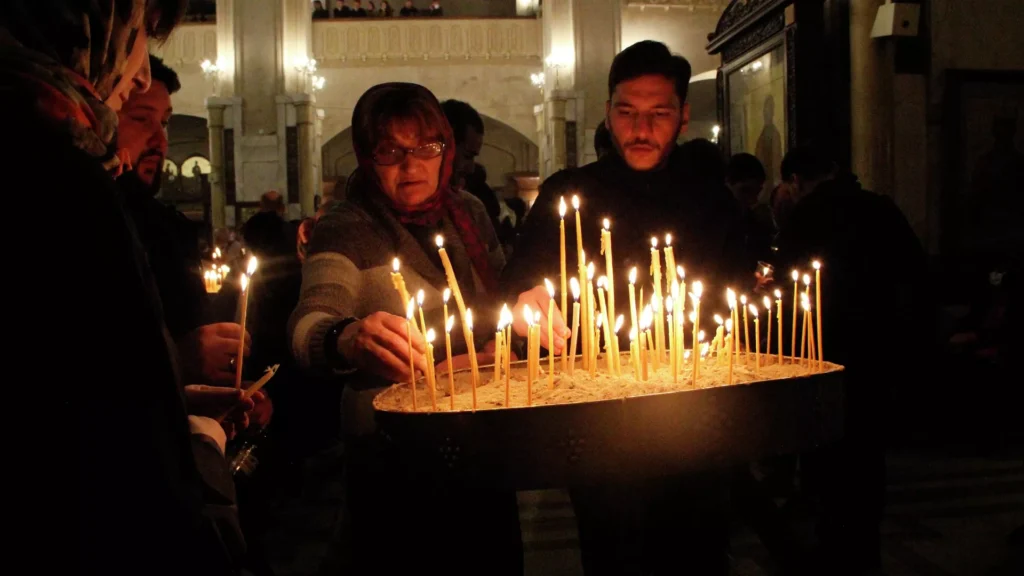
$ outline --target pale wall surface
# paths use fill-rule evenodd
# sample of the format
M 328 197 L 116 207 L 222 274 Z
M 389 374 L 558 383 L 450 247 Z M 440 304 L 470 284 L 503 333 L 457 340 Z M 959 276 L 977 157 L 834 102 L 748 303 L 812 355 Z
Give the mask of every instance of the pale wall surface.
M 648 7 L 642 10 L 638 7 L 624 7 L 622 15 L 622 47 L 625 48 L 642 40 L 654 40 L 665 43 L 671 51 L 682 55 L 689 61 L 695 75 L 708 70 L 716 69 L 720 64 L 719 56 L 709 56 L 705 48 L 707 44 L 707 35 L 715 30 L 718 20 L 727 3 L 725 0 L 717 3 L 697 3 L 693 10 L 686 8 L 675 8 L 667 10 L 662 8 Z

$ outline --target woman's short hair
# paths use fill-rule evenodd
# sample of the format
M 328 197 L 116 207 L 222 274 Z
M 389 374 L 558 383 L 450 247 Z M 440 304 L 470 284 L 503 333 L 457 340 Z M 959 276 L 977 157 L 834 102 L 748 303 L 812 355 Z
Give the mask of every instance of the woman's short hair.
M 389 138 L 392 125 L 397 121 L 410 121 L 416 124 L 421 136 L 436 136 L 444 142 L 451 129 L 438 102 L 434 99 L 422 88 L 414 85 L 395 84 L 372 99 L 357 105 L 353 115 L 353 142 L 356 153 L 362 156 L 371 156 L 378 145 Z

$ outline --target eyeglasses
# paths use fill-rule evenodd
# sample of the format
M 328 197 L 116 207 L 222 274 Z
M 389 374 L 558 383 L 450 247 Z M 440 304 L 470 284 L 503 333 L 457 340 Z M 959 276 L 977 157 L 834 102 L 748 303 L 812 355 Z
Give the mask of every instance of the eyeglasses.
M 443 142 L 433 142 L 414 148 L 404 148 L 395 146 L 385 147 L 379 149 L 373 153 L 373 159 L 376 164 L 382 166 L 389 166 L 398 164 L 404 161 L 407 155 L 411 154 L 415 158 L 422 160 L 429 160 L 438 157 L 443 153 L 445 146 Z

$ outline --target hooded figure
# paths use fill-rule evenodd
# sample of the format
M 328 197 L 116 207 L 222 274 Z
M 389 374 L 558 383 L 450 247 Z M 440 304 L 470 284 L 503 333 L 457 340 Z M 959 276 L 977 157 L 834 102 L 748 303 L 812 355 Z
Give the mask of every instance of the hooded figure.
M 304 265 L 301 297 L 288 325 L 292 351 L 301 366 L 316 373 L 336 375 L 343 391 L 342 414 L 352 531 L 358 573 L 396 573 L 400 570 L 424 570 L 424 560 L 435 557 L 451 574 L 451 557 L 438 557 L 430 552 L 445 544 L 437 537 L 462 542 L 472 554 L 458 556 L 468 572 L 486 563 L 521 575 L 522 558 L 515 497 L 513 493 L 405 500 L 407 481 L 394 450 L 377 434 L 373 420 L 372 398 L 389 384 L 409 380 L 409 354 L 405 313 L 406 305 L 391 281 L 392 263 L 397 256 L 409 295 L 423 290 L 426 325 L 443 332 L 442 291 L 447 283 L 435 240 L 440 234 L 467 306 L 480 318 L 497 318 L 498 307 L 492 297 L 505 259 L 483 203 L 471 195 L 448 187 L 455 154 L 453 134 L 436 98 L 420 85 L 389 82 L 372 88 L 357 102 L 352 119 L 353 144 L 359 165 L 350 182 L 345 200 L 317 221 Z M 413 361 L 418 371 L 426 371 L 423 335 L 413 327 Z M 395 538 L 425 546 L 422 552 L 396 555 L 388 550 Z M 461 330 L 452 330 L 453 356 L 466 352 Z M 478 321 L 475 342 L 488 343 L 493 328 Z M 445 502 L 445 510 L 433 509 L 434 502 Z M 395 531 L 412 530 L 407 539 Z M 450 310 L 457 314 L 455 302 L 449 302 Z

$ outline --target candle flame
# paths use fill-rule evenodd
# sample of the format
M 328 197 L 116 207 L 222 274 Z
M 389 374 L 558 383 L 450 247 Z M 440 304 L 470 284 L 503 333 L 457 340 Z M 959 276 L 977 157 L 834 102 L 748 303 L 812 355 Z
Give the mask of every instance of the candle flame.
M 598 278 L 597 282 L 597 286 L 598 288 L 602 288 L 607 285 L 607 277 L 602 275 Z
M 733 323 L 731 318 L 726 320 L 724 325 L 725 329 L 727 332 L 731 333 L 731 332 L 733 328 Z
M 620 330 L 624 323 L 624 315 L 620 314 L 616 320 L 613 331 L 617 335 L 619 331 Z
M 444 244 L 444 239 L 442 235 L 438 234 L 435 238 L 435 244 L 436 244 L 438 248 L 443 248 Z
M 758 309 L 753 303 L 749 304 L 749 309 L 752 315 L 756 318 L 758 317 Z
M 451 331 L 453 327 L 454 323 L 455 320 L 454 315 L 450 315 L 447 319 L 446 321 L 445 328 L 446 333 L 450 334 Z
M 535 324 L 539 324 L 541 319 L 541 314 L 539 310 L 538 310 L 534 312 L 534 322 Z
M 652 237 L 651 239 L 651 243 L 652 249 L 656 249 L 658 245 L 658 241 L 657 237 Z
M 703 360 L 706 357 L 709 352 L 709 343 L 703 343 L 702 345 L 701 352 L 701 356 Z
M 774 294 L 777 299 L 781 299 L 782 295 L 781 290 L 777 289 L 775 291 L 774 289 Z
M 577 195 L 573 195 L 571 202 L 574 209 L 574 210 L 579 211 L 580 203 L 579 197 Z
M 610 230 L 610 221 L 608 218 L 604 218 L 603 221 L 603 227 L 605 231 Z
M 821 265 L 820 261 L 816 260 L 812 262 L 812 266 L 815 270 L 819 270 L 821 269 Z
M 450 288 L 445 288 L 443 292 L 443 301 L 446 305 L 449 300 L 451 296 L 451 292 Z
M 467 309 L 465 316 L 465 322 L 470 331 L 473 329 L 473 315 L 471 309 Z
M 811 278 L 809 274 L 804 274 L 803 277 L 803 283 L 807 286 L 809 286 L 811 282 Z
M 691 356 L 691 350 L 685 350 L 684 353 L 684 359 L 689 359 Z
M 638 336 L 638 332 L 637 327 L 634 326 L 629 332 L 629 339 L 631 342 L 636 340 Z
M 507 326 L 512 323 L 514 318 L 512 314 L 507 305 L 508 304 L 504 304 L 500 312 L 500 318 L 506 327 Z
M 699 281 L 693 282 L 692 289 L 693 294 L 699 299 L 702 295 L 703 289 L 703 284 Z
M 603 326 L 604 314 L 602 313 L 598 313 L 596 324 L 597 328 L 601 328 Z
M 252 256 L 248 262 L 246 274 L 251 277 L 257 269 L 258 262 L 256 257 Z
M 593 262 L 590 262 L 587 267 L 587 279 L 589 280 L 593 280 L 595 272 L 595 267 Z
M 653 294 L 651 300 L 651 304 L 652 310 L 656 313 L 660 312 L 662 303 L 660 298 L 657 294 Z
M 406 309 L 406 315 L 407 319 L 411 321 L 413 319 L 415 308 L 415 300 L 412 298 L 410 298 L 407 304 Z
M 680 278 L 681 279 L 685 280 L 685 271 L 682 265 L 677 265 L 676 270 L 677 273 Z
M 720 326 L 724 325 L 724 321 L 721 315 L 715 313 L 714 318 L 715 322 Z
M 672 242 L 672 237 L 671 233 L 667 233 L 665 236 L 665 245 L 667 246 L 671 246 Z
M 244 293 L 247 289 L 249 282 L 249 277 L 244 274 L 240 276 L 240 280 L 241 292 Z
M 702 342 L 706 339 L 706 335 L 704 330 L 700 330 L 698 334 L 698 342 Z
M 747 297 L 745 294 L 740 296 L 740 302 L 742 305 L 746 305 L 748 300 L 747 301 Z
M 553 283 L 549 279 L 545 278 L 544 281 L 546 287 L 549 294 L 550 298 L 554 299 L 555 295 L 555 289 Z
M 559 214 L 560 218 L 564 218 L 567 208 L 564 198 L 564 196 L 562 196 L 561 198 L 560 196 L 559 210 Z
M 398 273 L 400 269 L 400 262 L 399 258 L 395 257 L 392 262 L 392 266 L 393 270 L 394 273 Z
M 650 305 L 644 306 L 641 316 L 641 326 L 645 331 L 649 328 L 652 323 L 653 319 L 653 313 Z
M 425 339 L 427 343 L 433 343 L 436 337 L 435 330 L 432 328 L 427 330 L 427 332 L 425 336 Z
M 629 280 L 630 284 L 635 284 L 637 276 L 637 269 L 638 268 L 634 267 L 630 270 L 629 275 Z
M 762 276 L 767 277 L 769 274 L 769 269 L 767 266 L 763 268 L 762 272 Z
M 690 320 L 691 324 L 695 322 L 696 318 L 696 313 L 691 311 L 688 316 L 689 320 Z
M 764 295 L 763 300 L 763 304 L 766 309 L 770 311 L 771 307 L 771 301 L 769 297 Z
M 570 280 L 570 285 L 574 300 L 578 301 L 580 297 L 580 286 L 578 281 L 574 276 Z
M 523 315 L 525 320 L 530 327 L 533 323 L 533 312 L 528 304 L 524 306 Z
M 791 273 L 791 276 L 794 282 L 796 282 L 799 280 L 799 276 L 800 276 L 798 271 L 794 269 Z
M 731 288 L 727 288 L 727 302 L 730 309 L 734 309 L 736 306 L 736 294 Z
M 677 300 L 678 300 L 679 289 L 679 285 L 677 281 L 674 280 L 671 286 L 670 292 L 672 297 Z
M 424 302 L 425 298 L 425 293 L 423 289 L 419 289 L 421 290 L 418 290 L 416 296 L 417 304 L 421 307 Z
M 808 299 L 804 299 L 801 303 L 801 307 L 805 312 L 809 312 L 810 308 L 810 303 Z
M 665 304 L 666 310 L 667 310 L 669 315 L 671 315 L 673 310 L 674 310 L 674 302 L 672 296 L 668 296 L 665 300 Z

